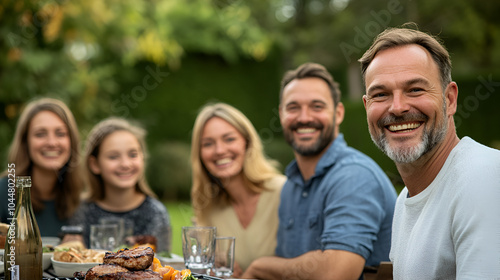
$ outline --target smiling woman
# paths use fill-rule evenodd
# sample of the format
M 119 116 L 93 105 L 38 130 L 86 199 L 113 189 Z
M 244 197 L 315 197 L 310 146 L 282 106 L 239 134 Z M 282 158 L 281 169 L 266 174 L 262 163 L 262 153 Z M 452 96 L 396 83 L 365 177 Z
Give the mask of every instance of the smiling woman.
M 259 257 L 274 254 L 278 221 L 278 215 L 277 211 L 280 199 L 280 192 L 286 178 L 277 169 L 274 161 L 267 159 L 264 153 L 261 141 L 251 122 L 237 109 L 224 103 L 208 104 L 201 109 L 194 124 L 191 151 L 192 176 L 193 180 L 192 193 L 192 202 L 197 225 L 208 226 L 217 226 L 217 236 L 231 236 L 236 237 L 235 255 L 235 269 L 234 276 L 238 276 L 253 260 Z
M 14 138 L 10 147 L 8 156 L 9 174 L 15 171 L 15 175 L 28 175 L 32 177 L 32 202 L 38 224 L 42 236 L 58 236 L 61 226 L 66 224 L 79 204 L 80 193 L 83 187 L 82 178 L 79 162 L 79 135 L 77 125 L 71 112 L 64 103 L 55 99 L 43 98 L 28 103 L 18 121 Z M 7 171 L 2 174 L 0 181 L 0 222 L 7 222 L 10 217 L 7 200 Z

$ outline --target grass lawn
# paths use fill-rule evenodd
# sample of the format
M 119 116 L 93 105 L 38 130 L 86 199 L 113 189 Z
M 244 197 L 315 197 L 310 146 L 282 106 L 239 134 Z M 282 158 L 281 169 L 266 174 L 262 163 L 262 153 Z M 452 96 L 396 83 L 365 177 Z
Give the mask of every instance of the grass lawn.
M 181 234 L 183 226 L 191 226 L 192 224 L 191 220 L 193 213 L 190 201 L 175 201 L 169 202 L 163 201 L 164 205 L 166 206 L 170 216 L 172 227 L 172 253 L 177 255 L 182 256 L 182 243 Z

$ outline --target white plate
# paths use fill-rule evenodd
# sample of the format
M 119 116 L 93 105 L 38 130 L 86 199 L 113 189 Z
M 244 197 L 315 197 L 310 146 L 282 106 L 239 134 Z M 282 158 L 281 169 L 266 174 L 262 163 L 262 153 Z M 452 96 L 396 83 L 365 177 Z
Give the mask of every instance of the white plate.
M 184 258 L 181 256 L 175 254 L 171 254 L 171 257 L 169 258 L 164 257 L 156 256 L 160 261 L 163 265 L 164 262 L 165 264 L 172 263 L 184 263 Z

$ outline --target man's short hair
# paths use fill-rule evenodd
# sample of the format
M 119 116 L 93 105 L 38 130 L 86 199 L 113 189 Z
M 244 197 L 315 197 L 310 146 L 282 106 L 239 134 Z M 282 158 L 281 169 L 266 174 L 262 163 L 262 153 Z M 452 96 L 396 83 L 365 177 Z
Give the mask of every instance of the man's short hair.
M 399 28 L 388 28 L 377 36 L 371 46 L 358 61 L 361 63 L 361 70 L 364 82 L 366 82 L 366 70 L 375 57 L 378 52 L 388 49 L 413 44 L 419 45 L 427 50 L 437 65 L 440 73 L 440 77 L 443 90 L 451 81 L 451 60 L 448 52 L 442 43 L 440 39 L 436 37 L 415 29 L 410 29 L 409 26 L 417 26 L 414 24 L 406 24 Z
M 290 83 L 291 81 L 296 79 L 311 78 L 317 78 L 321 79 L 326 82 L 330 90 L 333 101 L 335 107 L 340 102 L 341 94 L 338 84 L 327 70 L 324 66 L 316 63 L 307 63 L 300 65 L 297 69 L 293 70 L 287 71 L 284 75 L 281 82 L 280 95 L 280 104 L 281 104 L 283 92 L 286 85 Z

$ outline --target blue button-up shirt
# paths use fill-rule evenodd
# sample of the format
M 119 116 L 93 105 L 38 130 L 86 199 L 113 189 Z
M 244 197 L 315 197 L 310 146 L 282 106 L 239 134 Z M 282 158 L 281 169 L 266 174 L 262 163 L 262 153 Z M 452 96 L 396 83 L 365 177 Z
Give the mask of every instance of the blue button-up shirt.
M 315 169 L 315 173 L 308 181 L 304 181 L 297 164 L 294 159 L 286 169 L 287 180 L 282 191 L 279 212 L 278 244 L 276 251 L 277 256 L 288 258 L 296 257 L 310 251 L 331 249 L 348 251 L 361 255 L 366 261 L 366 265 L 379 265 L 380 261 L 388 261 L 391 241 L 391 227 L 396 197 L 396 193 L 392 184 L 380 167 L 371 158 L 348 146 L 340 133 L 319 161 Z

